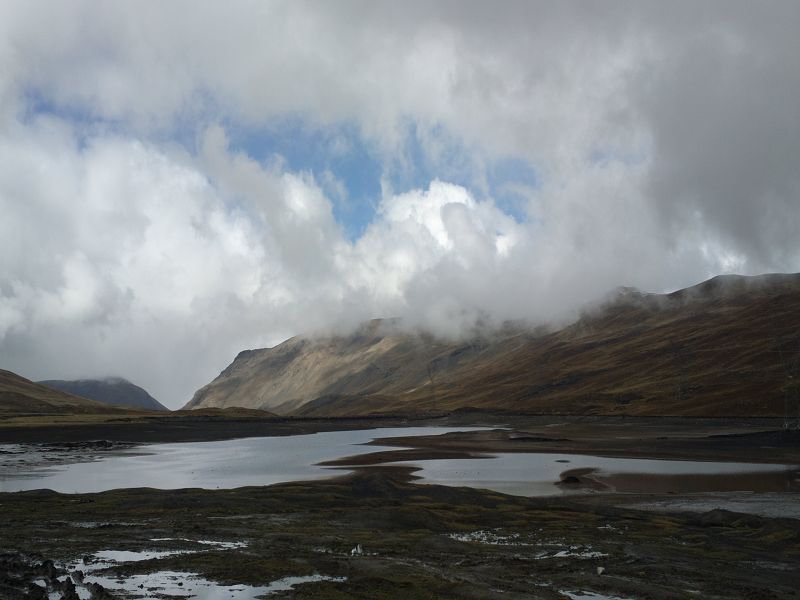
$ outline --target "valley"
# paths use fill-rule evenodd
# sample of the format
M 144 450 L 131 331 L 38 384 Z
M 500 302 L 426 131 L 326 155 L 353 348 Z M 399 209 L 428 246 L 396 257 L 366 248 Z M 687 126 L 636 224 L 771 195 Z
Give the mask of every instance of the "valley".
M 365 0 L 97 1 L 2 0 L 0 18 L 0 600 L 800 600 L 800 0 L 609 1 Z
M 0 375 L 0 597 L 64 600 L 274 598 L 505 598 L 645 600 L 796 597 L 800 559 L 800 439 L 795 371 L 799 353 L 800 279 L 795 275 L 717 279 L 663 297 L 622 290 L 567 325 L 543 329 L 514 323 L 456 342 L 398 329 L 398 321 L 371 321 L 349 337 L 296 337 L 274 348 L 244 352 L 181 410 L 167 411 L 115 406 L 44 386 L 4 370 Z

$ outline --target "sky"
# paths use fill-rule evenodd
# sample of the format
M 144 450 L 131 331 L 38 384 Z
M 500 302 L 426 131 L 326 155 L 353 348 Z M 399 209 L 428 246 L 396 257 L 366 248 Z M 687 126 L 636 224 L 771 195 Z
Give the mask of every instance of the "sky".
M 474 324 L 519 319 L 536 323 L 568 320 L 581 306 L 621 285 L 659 293 L 684 287 L 720 273 L 800 272 L 800 2 L 788 1 L 445 1 L 336 1 L 117 2 L 10 0 L 0 3 L 0 366 L 35 380 L 119 375 L 140 384 L 168 407 L 180 407 L 245 349 L 270 346 L 307 331 L 344 333 L 366 319 L 399 316 L 411 327 L 458 338 Z

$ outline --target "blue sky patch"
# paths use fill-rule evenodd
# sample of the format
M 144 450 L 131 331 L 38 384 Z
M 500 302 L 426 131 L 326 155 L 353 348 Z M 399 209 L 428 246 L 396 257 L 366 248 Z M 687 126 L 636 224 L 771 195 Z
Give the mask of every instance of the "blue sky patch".
M 333 214 L 351 241 L 359 239 L 374 219 L 382 195 L 381 180 L 385 178 L 395 195 L 415 189 L 427 189 L 431 181 L 437 179 L 465 187 L 478 199 L 492 198 L 498 207 L 519 222 L 526 221 L 524 190 L 538 187 L 537 173 L 527 162 L 514 156 L 488 162 L 441 125 L 420 125 L 411 118 L 402 124 L 403 142 L 399 152 L 388 163 L 375 143 L 365 139 L 356 123 L 346 122 L 327 125 L 314 124 L 299 116 L 287 115 L 260 127 L 246 127 L 234 122 L 223 122 L 232 150 L 244 153 L 261 163 L 269 163 L 278 155 L 291 172 L 311 172 L 333 204 Z M 38 91 L 32 90 L 26 94 L 24 121 L 31 122 L 43 114 L 65 121 L 72 126 L 78 147 L 83 148 L 89 139 L 100 134 L 125 135 L 127 128 L 125 120 L 107 120 L 94 113 L 54 102 Z M 193 111 L 183 119 L 178 119 L 169 132 L 162 132 L 157 138 L 184 146 L 191 152 L 196 152 L 196 132 L 200 124 L 193 120 Z M 198 98 L 198 102 L 210 103 L 207 99 Z
M 289 117 L 272 122 L 269 127 L 255 129 L 227 126 L 231 148 L 240 151 L 261 162 L 269 162 L 276 154 L 282 157 L 288 169 L 295 172 L 310 171 L 333 202 L 334 216 L 343 227 L 351 240 L 359 238 L 372 220 L 381 197 L 381 177 L 383 170 L 376 151 L 363 141 L 356 126 L 352 124 L 342 124 L 326 127 L 312 127 L 299 118 Z M 346 191 L 345 197 L 338 196 L 325 181 L 325 171 L 332 173 L 343 185 Z
M 414 189 L 427 189 L 432 180 L 437 179 L 465 187 L 480 199 L 491 197 L 500 209 L 519 222 L 526 221 L 525 205 L 527 200 L 522 190 L 536 188 L 539 183 L 535 170 L 521 158 L 507 157 L 490 163 L 487 167 L 466 147 L 442 126 L 421 128 L 411 119 L 403 125 L 404 142 L 398 157 L 387 165 L 376 145 L 365 139 L 356 124 L 345 123 L 323 126 L 310 124 L 300 117 L 288 116 L 257 129 L 240 127 L 234 124 L 226 124 L 232 149 L 243 152 L 259 162 L 268 162 L 276 155 L 282 157 L 288 169 L 295 172 L 311 172 L 333 202 L 334 215 L 352 241 L 358 239 L 373 219 L 381 198 L 381 177 L 385 178 L 395 195 Z M 326 184 L 325 172 L 331 173 L 345 188 L 346 193 L 343 198 Z
M 494 162 L 491 167 L 487 169 L 487 183 L 492 197 L 498 207 L 511 216 L 518 222 L 524 222 L 527 218 L 525 206 L 528 200 L 523 191 L 531 191 L 539 188 L 539 181 L 536 172 L 530 164 L 518 158 L 508 157 Z

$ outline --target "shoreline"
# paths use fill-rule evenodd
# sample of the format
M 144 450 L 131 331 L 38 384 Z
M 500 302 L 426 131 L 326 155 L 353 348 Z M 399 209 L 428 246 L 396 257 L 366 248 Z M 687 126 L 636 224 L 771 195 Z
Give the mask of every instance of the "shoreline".
M 0 531 L 0 596 L 21 600 L 38 580 L 54 586 L 97 555 L 108 551 L 159 552 L 153 559 L 114 563 L 103 569 L 104 582 L 158 580 L 159 573 L 193 573 L 220 586 L 262 586 L 282 578 L 324 576 L 275 597 L 331 599 L 532 598 L 559 600 L 565 591 L 629 598 L 673 600 L 692 591 L 702 597 L 757 597 L 792 598 L 800 585 L 800 572 L 793 568 L 800 555 L 800 515 L 786 514 L 783 507 L 797 506 L 798 493 L 606 493 L 578 488 L 578 492 L 546 497 L 513 496 L 490 490 L 420 483 L 415 466 L 390 464 L 401 457 L 409 461 L 514 451 L 612 455 L 634 458 L 672 458 L 800 464 L 799 437 L 774 430 L 775 421 L 734 419 L 696 420 L 526 416 L 514 419 L 509 429 L 392 439 L 376 439 L 370 444 L 396 447 L 334 462 L 348 470 L 329 478 L 232 489 L 119 489 L 96 493 L 62 494 L 45 490 L 0 493 L 4 518 Z M 0 444 L 16 435 L 51 448 L 60 444 L 104 453 L 130 444 L 225 439 L 405 425 L 508 426 L 508 417 L 464 414 L 446 418 L 307 420 L 202 419 L 73 425 L 53 437 L 54 427 L 0 429 Z M 590 479 L 598 475 L 591 471 L 577 475 Z
M 115 419 L 97 423 L 15 425 L 0 422 L 0 444 L 29 444 L 82 443 L 104 441 L 115 443 L 166 443 L 216 441 L 243 438 L 311 434 L 319 432 L 412 426 L 480 426 L 498 429 L 487 431 L 449 434 L 440 438 L 419 436 L 410 444 L 408 438 L 377 438 L 371 444 L 436 452 L 496 453 L 501 452 L 538 452 L 640 458 L 800 464 L 800 432 L 783 432 L 780 419 L 573 416 L 555 415 L 516 415 L 477 412 L 437 416 L 376 417 L 325 419 L 183 416 Z

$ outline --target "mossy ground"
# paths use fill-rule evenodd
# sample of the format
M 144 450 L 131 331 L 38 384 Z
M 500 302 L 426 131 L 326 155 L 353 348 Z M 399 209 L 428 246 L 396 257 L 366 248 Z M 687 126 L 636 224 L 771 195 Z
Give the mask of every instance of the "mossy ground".
M 374 468 L 337 480 L 224 490 L 181 490 L 127 489 L 94 494 L 66 495 L 43 491 L 0 494 L 0 547 L 6 558 L 23 556 L 71 561 L 101 550 L 192 549 L 200 552 L 119 565 L 114 571 L 121 576 L 160 570 L 193 571 L 219 583 L 263 585 L 282 577 L 315 573 L 348 578 L 342 582 L 309 583 L 274 597 L 394 599 L 399 598 L 563 598 L 558 591 L 590 591 L 631 598 L 796 598 L 800 585 L 800 521 L 788 519 L 769 519 L 718 511 L 703 514 L 663 514 L 619 508 L 587 498 L 529 499 L 470 489 L 413 484 L 404 469 Z M 223 550 L 197 544 L 196 540 L 247 541 L 246 547 Z M 0 598 L 26 597 L 22 591 L 0 579 Z M 488 532 L 481 541 L 478 536 L 457 539 L 449 534 L 472 534 L 477 531 Z M 360 543 L 365 555 L 351 557 L 350 550 Z M 554 557 L 560 549 L 579 556 Z

